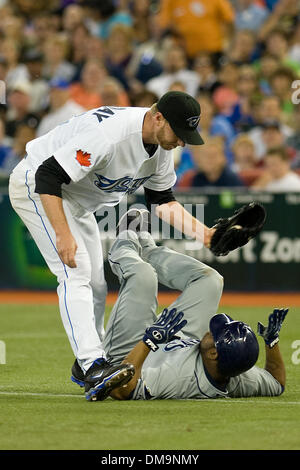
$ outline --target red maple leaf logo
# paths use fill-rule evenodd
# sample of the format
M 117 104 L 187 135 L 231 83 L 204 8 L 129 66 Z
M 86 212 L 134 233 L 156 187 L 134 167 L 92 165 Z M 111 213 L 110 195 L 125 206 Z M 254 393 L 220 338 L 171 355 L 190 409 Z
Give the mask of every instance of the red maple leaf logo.
M 77 150 L 76 155 L 76 159 L 79 163 L 82 166 L 89 167 L 91 164 L 90 157 L 91 159 L 91 154 L 87 152 L 85 152 L 81 150 Z

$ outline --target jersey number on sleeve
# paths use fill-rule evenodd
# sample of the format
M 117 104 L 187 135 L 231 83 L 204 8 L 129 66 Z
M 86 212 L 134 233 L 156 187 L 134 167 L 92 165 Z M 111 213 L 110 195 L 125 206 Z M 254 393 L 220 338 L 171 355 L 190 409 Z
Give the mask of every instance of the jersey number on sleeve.
M 110 107 L 102 106 L 104 107 L 100 107 L 96 112 L 92 113 L 92 114 L 96 116 L 100 124 L 103 120 L 104 119 L 108 118 L 111 116 L 115 114 L 116 113 L 112 110 L 121 110 L 126 108 L 116 107 Z

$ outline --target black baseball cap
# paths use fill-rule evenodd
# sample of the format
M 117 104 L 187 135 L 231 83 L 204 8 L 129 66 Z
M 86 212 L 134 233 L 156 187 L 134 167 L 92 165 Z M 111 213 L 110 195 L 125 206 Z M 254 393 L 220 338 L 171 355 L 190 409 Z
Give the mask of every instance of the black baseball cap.
M 204 142 L 197 129 L 200 119 L 201 111 L 200 104 L 190 95 L 186 93 L 178 91 L 171 91 L 164 94 L 157 103 L 157 108 L 168 122 L 176 135 L 178 137 L 185 143 L 193 145 L 202 145 Z

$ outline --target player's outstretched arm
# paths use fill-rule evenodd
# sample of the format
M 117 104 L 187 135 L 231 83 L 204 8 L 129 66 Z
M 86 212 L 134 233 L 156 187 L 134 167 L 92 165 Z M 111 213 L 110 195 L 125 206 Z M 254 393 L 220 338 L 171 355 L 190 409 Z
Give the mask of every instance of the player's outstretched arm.
M 124 386 L 113 390 L 110 395 L 113 398 L 117 400 L 125 400 L 129 399 L 130 395 L 135 388 L 139 379 L 141 375 L 141 370 L 144 362 L 148 355 L 150 350 L 143 341 L 140 341 L 129 353 L 121 363 L 129 363 L 133 365 L 135 370 L 135 373 L 131 380 Z
M 172 340 L 178 331 L 186 325 L 187 321 L 182 319 L 184 315 L 182 311 L 177 313 L 176 307 L 170 310 L 164 309 L 162 313 L 154 324 L 146 328 L 146 330 L 142 340 L 134 347 L 124 359 L 122 363 L 131 363 L 135 369 L 135 374 L 131 380 L 124 386 L 116 389 L 111 393 L 111 397 L 120 400 L 125 400 L 129 398 L 132 391 L 134 390 L 141 375 L 142 366 L 150 351 L 156 352 L 159 348 L 158 344 L 166 343 Z
M 274 309 L 272 313 L 269 316 L 268 320 L 268 324 L 269 325 L 265 326 L 258 322 L 258 334 L 263 337 L 265 342 L 266 358 L 265 369 L 285 388 L 286 375 L 284 362 L 281 354 L 278 342 L 279 342 L 279 332 L 281 328 L 283 322 L 288 312 L 288 309 L 280 308 L 282 309 Z
M 168 223 L 178 230 L 186 235 L 194 238 L 198 241 L 202 243 L 208 248 L 210 247 L 210 241 L 215 230 L 214 228 L 210 228 L 208 227 L 193 216 L 177 201 L 172 201 L 167 203 L 157 206 L 156 211 L 157 216 L 161 218 L 164 222 Z
M 265 369 L 285 388 L 286 375 L 284 362 L 280 351 L 279 344 L 276 344 L 272 349 L 267 345 L 265 346 L 266 354 L 266 358 Z

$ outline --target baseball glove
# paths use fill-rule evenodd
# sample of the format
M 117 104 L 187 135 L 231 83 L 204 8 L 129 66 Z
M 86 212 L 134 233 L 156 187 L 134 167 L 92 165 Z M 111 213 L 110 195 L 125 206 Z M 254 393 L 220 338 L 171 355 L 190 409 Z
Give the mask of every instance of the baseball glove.
M 234 212 L 233 217 L 216 219 L 216 224 L 212 227 L 216 229 L 211 239 L 210 250 L 217 256 L 225 256 L 231 251 L 246 244 L 260 232 L 265 222 L 266 216 L 266 212 L 264 208 L 261 204 L 254 202 L 246 205 Z

